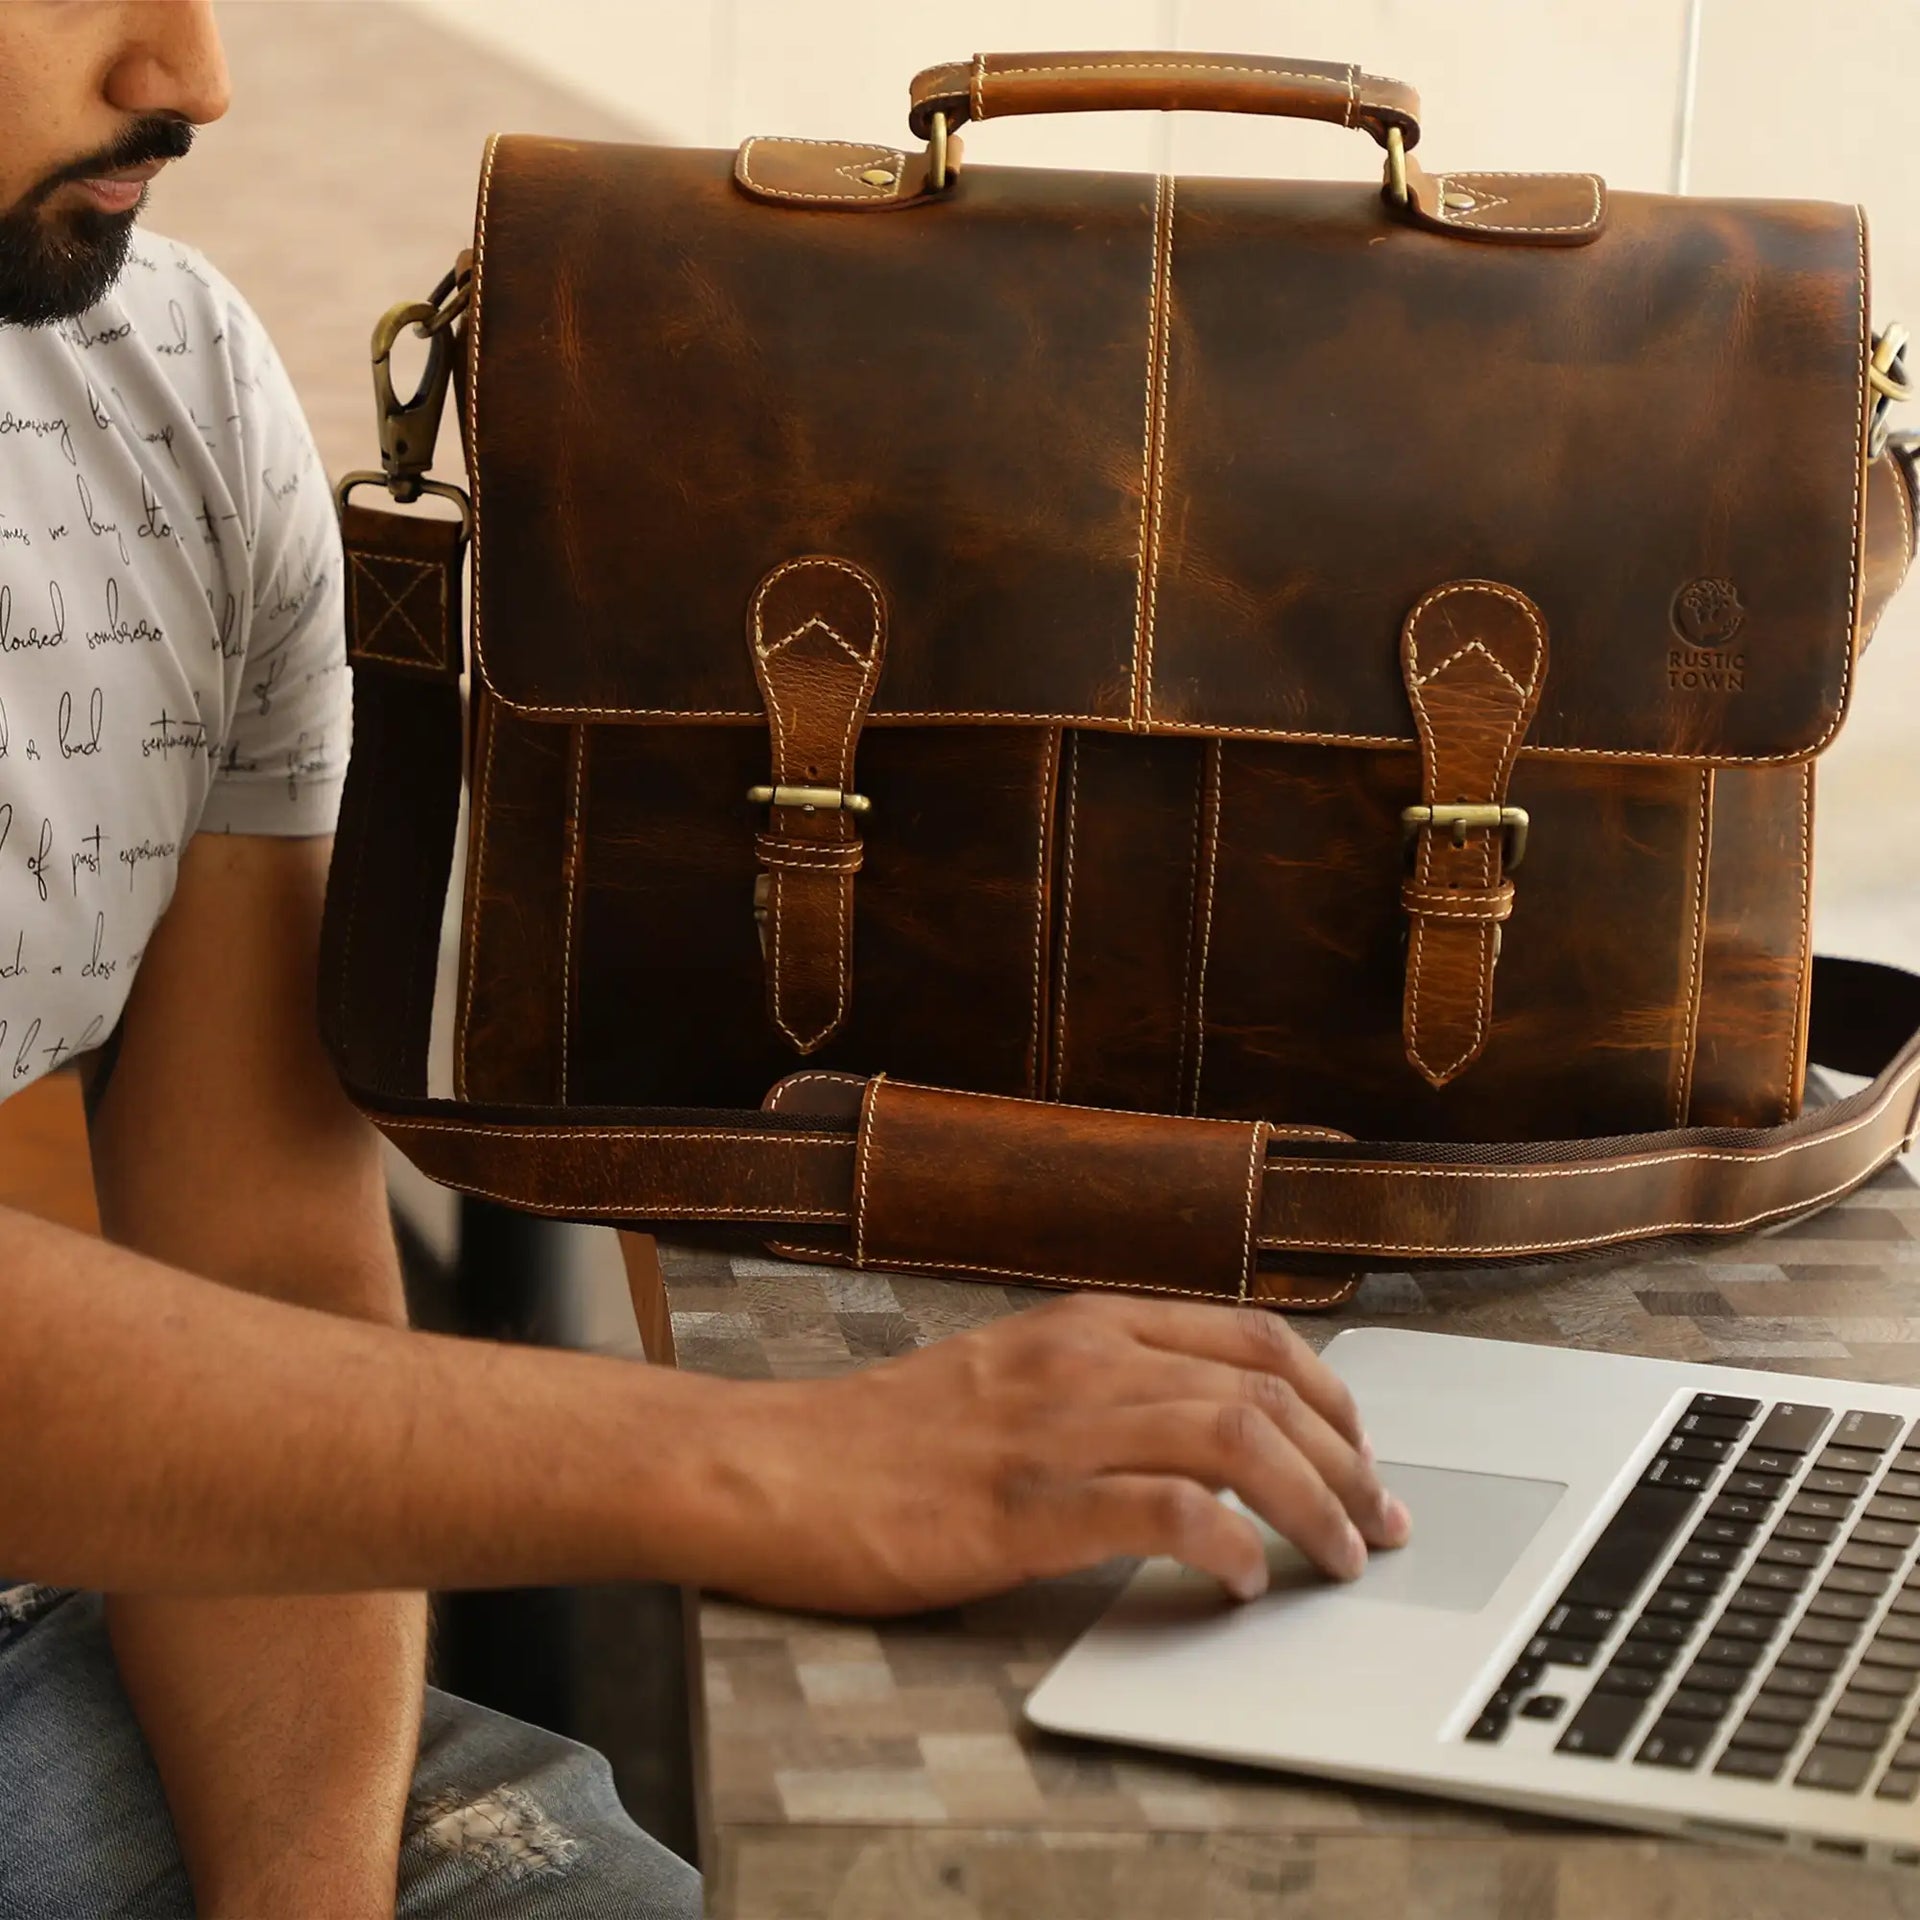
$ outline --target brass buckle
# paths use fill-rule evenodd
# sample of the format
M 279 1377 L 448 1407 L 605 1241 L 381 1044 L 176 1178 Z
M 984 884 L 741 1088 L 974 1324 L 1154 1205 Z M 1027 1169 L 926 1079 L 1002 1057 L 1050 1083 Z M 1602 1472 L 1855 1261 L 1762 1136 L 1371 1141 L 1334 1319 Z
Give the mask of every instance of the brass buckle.
M 1906 365 L 1906 351 L 1911 337 L 1906 327 L 1891 322 L 1874 340 L 1867 371 L 1868 387 L 1876 395 L 1870 422 L 1868 449 L 1869 460 L 1880 457 L 1890 436 L 1892 406 L 1912 399 L 1920 388 L 1920 383 Z
M 945 189 L 951 178 L 949 166 L 949 130 L 946 113 L 937 111 L 930 116 L 925 185 L 927 192 L 938 192 Z
M 1395 204 L 1404 207 L 1410 202 L 1403 131 L 1397 126 L 1390 126 L 1387 131 L 1387 189 Z
M 1527 850 L 1530 817 L 1524 808 L 1486 804 L 1413 805 L 1402 811 L 1403 826 L 1409 839 L 1423 828 L 1450 829 L 1455 847 L 1464 847 L 1469 830 L 1500 828 L 1505 834 L 1504 868 L 1509 873 L 1519 868 Z
M 843 811 L 858 815 L 870 813 L 872 804 L 868 797 L 834 788 L 799 785 L 756 785 L 748 790 L 747 798 L 751 804 L 806 810 Z

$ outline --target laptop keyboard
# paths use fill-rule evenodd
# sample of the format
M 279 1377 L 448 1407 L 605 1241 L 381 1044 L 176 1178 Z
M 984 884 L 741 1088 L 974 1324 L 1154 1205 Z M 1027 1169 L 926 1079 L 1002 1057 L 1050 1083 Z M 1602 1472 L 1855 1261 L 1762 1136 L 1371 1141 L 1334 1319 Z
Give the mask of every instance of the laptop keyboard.
M 1465 1737 L 1500 1742 L 1516 1717 L 1565 1723 L 1556 1750 L 1572 1755 L 1911 1802 L 1920 1794 L 1920 1565 L 1920 1431 L 1894 1415 L 1704 1393 L 1694 1398 Z

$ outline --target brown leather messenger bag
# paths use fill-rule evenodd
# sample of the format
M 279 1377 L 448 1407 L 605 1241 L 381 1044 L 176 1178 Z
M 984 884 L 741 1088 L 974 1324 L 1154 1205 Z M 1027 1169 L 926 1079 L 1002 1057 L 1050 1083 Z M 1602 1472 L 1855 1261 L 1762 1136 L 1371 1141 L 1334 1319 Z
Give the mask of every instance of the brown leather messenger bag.
M 1911 386 L 1901 329 L 1872 330 L 1864 221 L 1852 206 L 1611 193 L 1596 176 L 1424 171 L 1413 91 L 1348 67 L 1222 54 L 983 55 L 913 82 L 910 144 L 752 139 L 735 154 L 503 137 L 486 151 L 472 252 L 430 301 L 394 309 L 374 337 L 384 471 L 341 482 L 357 729 L 327 902 L 321 1014 L 338 1071 L 366 1112 L 436 1180 L 544 1214 L 636 1225 L 726 1223 L 807 1260 L 1305 1306 L 1343 1300 L 1363 1269 L 1538 1261 L 1639 1241 L 1746 1233 L 1832 1202 L 1912 1145 L 1920 1115 L 1920 978 L 1810 953 L 1814 767 L 1843 722 L 1875 624 L 1914 555 L 1915 462 L 1886 417 Z M 1005 114 L 1125 107 L 1246 111 L 1330 120 L 1385 149 L 1381 185 L 1156 177 L 963 166 L 957 130 Z M 469 800 L 453 1045 L 455 1099 L 427 1097 L 437 950 L 462 790 Z M 467 457 L 465 491 L 424 478 L 450 382 Z M 362 481 L 452 498 L 459 520 L 372 509 L 349 498 Z M 429 343 L 420 393 L 395 399 L 387 355 L 408 327 Z M 1870 1082 L 1831 1105 L 1805 1101 L 1809 1059 Z M 459 629 L 471 550 L 471 673 Z

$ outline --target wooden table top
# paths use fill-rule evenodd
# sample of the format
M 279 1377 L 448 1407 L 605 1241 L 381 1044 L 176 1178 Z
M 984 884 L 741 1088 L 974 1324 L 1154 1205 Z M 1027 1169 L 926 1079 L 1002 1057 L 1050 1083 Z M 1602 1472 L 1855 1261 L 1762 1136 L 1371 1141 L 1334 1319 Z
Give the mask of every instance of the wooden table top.
M 1022 1699 L 1131 1571 L 1121 1565 L 948 1612 L 891 1623 L 833 1623 L 700 1596 L 692 1612 L 696 1759 L 711 1913 L 735 1920 L 1189 1920 L 1197 1916 L 1286 1916 L 1288 1920 L 1841 1920 L 1920 1920 L 1920 1874 L 1909 1880 L 1773 1852 L 1671 1841 L 1057 1738 L 1022 1725 Z M 1912 1385 L 1920 1381 L 1920 1188 L 1899 1168 L 1822 1216 L 1710 1251 L 1604 1264 L 1369 1278 L 1347 1310 L 1294 1322 L 1316 1345 L 1350 1325 L 1382 1324 Z M 740 1379 L 830 1375 L 1039 1302 L 1036 1290 L 829 1269 L 668 1245 L 659 1250 L 677 1364 Z

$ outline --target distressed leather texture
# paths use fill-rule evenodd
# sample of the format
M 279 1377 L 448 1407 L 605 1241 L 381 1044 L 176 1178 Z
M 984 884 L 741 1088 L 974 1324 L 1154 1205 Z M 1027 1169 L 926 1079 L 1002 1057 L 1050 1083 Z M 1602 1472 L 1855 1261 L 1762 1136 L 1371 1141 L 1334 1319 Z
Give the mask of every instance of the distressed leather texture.
M 456 535 L 359 507 L 345 515 L 359 725 L 328 909 L 322 1026 L 349 1088 L 420 1165 L 468 1190 L 571 1218 L 733 1224 L 802 1257 L 1305 1305 L 1332 1304 L 1368 1263 L 1524 1259 L 1670 1234 L 1739 1232 L 1833 1197 L 1911 1140 L 1920 1110 L 1920 988 L 1904 976 L 1813 961 L 1809 939 L 1815 764 L 1845 718 L 1866 646 L 1916 547 L 1912 462 L 1866 456 L 1869 295 L 1857 209 L 1608 193 L 1591 177 L 1409 172 L 1406 208 L 1373 183 L 1180 180 L 964 165 L 936 192 L 919 146 L 759 139 L 734 155 L 505 137 L 485 155 L 458 388 L 473 510 L 471 674 L 462 708 Z M 914 125 L 1134 105 L 1290 113 L 1415 142 L 1412 90 L 1340 66 L 1208 56 L 1015 55 L 931 69 L 914 84 Z M 425 1094 L 432 954 L 462 780 L 469 796 L 451 1103 Z M 1411 805 L 1523 807 L 1530 845 L 1516 875 L 1499 829 L 1406 827 Z M 1829 1061 L 1878 1077 L 1837 1115 L 1801 1114 L 1807 1066 L 1824 1034 Z M 864 796 L 870 809 L 747 797 L 798 786 Z

